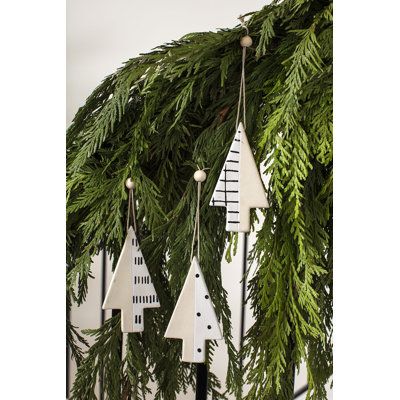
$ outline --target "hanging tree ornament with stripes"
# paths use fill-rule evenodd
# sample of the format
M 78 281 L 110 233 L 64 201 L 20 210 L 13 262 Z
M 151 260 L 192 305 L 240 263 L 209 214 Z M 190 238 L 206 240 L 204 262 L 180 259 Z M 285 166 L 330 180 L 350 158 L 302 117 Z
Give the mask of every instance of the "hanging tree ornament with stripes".
M 240 42 L 242 47 L 242 68 L 236 124 L 236 133 L 214 191 L 210 203 L 211 206 L 223 206 L 227 208 L 226 223 L 226 230 L 234 232 L 250 232 L 250 208 L 268 208 L 268 203 L 258 167 L 256 163 L 245 132 L 246 122 L 245 70 L 246 49 L 252 45 L 252 39 L 248 34 L 241 38 Z M 241 103 L 243 104 L 243 122 L 239 122 L 239 118 Z
M 182 361 L 194 363 L 204 363 L 206 358 L 206 340 L 218 340 L 222 339 L 222 335 L 218 321 L 203 274 L 200 267 L 200 204 L 201 184 L 206 178 L 206 174 L 203 170 L 199 170 L 194 173 L 194 178 L 198 183 L 198 194 L 196 216 L 191 254 L 191 265 L 168 326 L 164 336 L 167 338 L 183 339 Z M 197 257 L 193 255 L 194 243 L 197 235 Z
M 130 177 L 126 182 L 126 186 L 129 191 L 128 206 L 127 229 L 127 235 L 119 258 L 107 293 L 102 308 L 105 309 L 121 309 L 121 328 L 122 332 L 142 332 L 144 329 L 143 309 L 148 308 L 155 308 L 160 307 L 159 301 L 142 253 L 136 233 L 137 232 L 136 225 L 135 210 L 133 194 L 134 185 Z M 133 227 L 130 226 L 129 219 L 132 212 Z

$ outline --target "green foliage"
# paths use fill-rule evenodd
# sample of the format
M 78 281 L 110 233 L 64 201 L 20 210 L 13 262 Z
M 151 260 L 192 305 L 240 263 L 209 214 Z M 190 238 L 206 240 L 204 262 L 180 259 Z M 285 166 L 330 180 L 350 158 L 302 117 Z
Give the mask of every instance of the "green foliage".
M 79 366 L 83 358 L 83 353 L 82 347 L 89 347 L 87 340 L 81 335 L 76 327 L 70 322 L 69 316 L 71 305 L 71 301 L 69 295 L 67 298 L 67 309 L 66 332 L 66 341 L 67 347 L 71 353 L 71 358 L 75 359 L 77 365 Z
M 210 168 L 203 190 L 201 217 L 202 268 L 222 326 L 229 356 L 226 389 L 240 397 L 243 380 L 251 387 L 246 399 L 286 400 L 292 398 L 294 373 L 303 360 L 307 365 L 310 399 L 326 399 L 325 387 L 332 371 L 332 1 L 286 0 L 275 2 L 250 16 L 248 25 L 253 41 L 246 62 L 248 138 L 259 162 L 265 162 L 265 174 L 269 175 L 268 197 L 270 205 L 250 258 L 259 266 L 250 283 L 250 301 L 257 321 L 247 333 L 242 354 L 248 358 L 243 377 L 238 364 L 239 356 L 232 343 L 230 312 L 219 268 L 226 242 L 230 242 L 228 260 L 236 246 L 238 236 L 225 233 L 225 210 L 207 206 L 234 133 L 241 63 L 240 37 L 244 34 L 241 26 L 216 32 L 194 33 L 131 60 L 101 83 L 78 112 L 67 133 L 67 295 L 79 304 L 85 301 L 92 257 L 104 248 L 117 260 L 124 239 L 127 198 L 124 182 L 129 175 L 135 180 L 142 248 L 162 306 L 145 313 L 146 331 L 141 334 L 129 334 L 123 345 L 118 315 L 107 321 L 103 327 L 89 331 L 96 339 L 83 358 L 77 347 L 78 333 L 70 324 L 68 337 L 73 354 L 80 363 L 73 390 L 73 399 L 95 399 L 94 384 L 101 376 L 107 399 L 145 398 L 151 379 L 157 384 L 156 399 L 174 400 L 178 391 L 185 391 L 194 384 L 194 366 L 180 362 L 181 343 L 162 338 L 188 270 L 195 211 L 196 187 L 192 177 L 196 164 Z M 218 379 L 211 373 L 209 389 L 213 399 L 224 399 Z M 216 343 L 209 343 L 208 361 L 211 365 Z

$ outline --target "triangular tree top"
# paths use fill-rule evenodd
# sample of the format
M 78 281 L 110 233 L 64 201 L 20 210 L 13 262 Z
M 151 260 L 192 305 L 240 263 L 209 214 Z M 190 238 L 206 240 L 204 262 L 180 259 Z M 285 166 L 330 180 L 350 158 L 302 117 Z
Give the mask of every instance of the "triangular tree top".
M 259 170 L 256 164 L 242 123 L 240 123 L 237 130 L 233 141 L 210 202 L 210 206 L 223 206 L 227 208 L 227 217 L 226 230 L 236 232 L 250 232 L 250 208 L 266 208 L 268 205 L 264 187 L 260 175 Z
M 196 257 L 193 257 L 191 265 L 165 334 L 165 338 L 170 338 L 183 339 L 182 361 L 196 363 L 201 363 L 205 362 L 205 340 L 222 339 L 222 335 L 212 303 L 203 275 Z
M 121 309 L 121 328 L 123 332 L 142 332 L 144 329 L 143 308 L 151 308 L 160 307 L 159 301 L 142 254 L 134 229 L 130 227 L 108 290 L 103 305 L 103 309 Z

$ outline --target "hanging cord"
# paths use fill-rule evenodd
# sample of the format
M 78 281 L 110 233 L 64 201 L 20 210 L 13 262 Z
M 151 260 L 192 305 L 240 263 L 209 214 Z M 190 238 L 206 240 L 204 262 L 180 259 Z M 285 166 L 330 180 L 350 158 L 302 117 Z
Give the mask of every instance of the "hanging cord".
M 237 109 L 236 126 L 236 130 L 239 124 L 240 110 L 242 103 L 243 105 L 243 124 L 246 129 L 246 98 L 245 75 L 245 63 L 246 57 L 247 47 L 251 46 L 252 41 L 249 35 L 249 31 L 244 20 L 244 17 L 241 16 L 238 18 L 241 22 L 242 26 L 246 31 L 246 36 L 242 37 L 241 41 L 242 49 L 242 57 L 241 76 L 238 105 Z
M 200 206 L 201 186 L 201 182 L 198 182 L 197 187 L 197 204 L 196 215 L 197 235 L 197 257 L 200 264 Z
M 127 220 L 126 231 L 128 232 L 130 224 L 130 217 L 132 213 L 132 224 L 135 232 L 137 235 L 136 216 L 135 210 L 134 191 L 134 186 L 133 182 L 131 178 L 128 178 L 125 184 L 129 191 L 128 200 Z
M 205 181 L 206 177 L 206 173 L 202 170 L 198 169 L 194 174 L 194 178 L 197 182 L 197 201 L 195 221 L 193 236 L 192 241 L 191 251 L 191 255 L 190 259 L 194 258 L 193 257 L 194 251 L 194 246 L 197 237 L 197 259 L 200 264 L 200 206 L 201 188 L 201 184 Z

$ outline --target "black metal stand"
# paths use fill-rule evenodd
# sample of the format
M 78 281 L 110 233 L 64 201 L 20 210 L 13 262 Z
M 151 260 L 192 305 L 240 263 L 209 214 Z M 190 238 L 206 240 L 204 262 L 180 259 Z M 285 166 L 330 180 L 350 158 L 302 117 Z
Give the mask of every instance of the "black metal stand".
M 208 372 L 207 369 L 207 365 L 204 363 L 200 363 L 196 364 L 196 395 L 195 400 L 207 400 L 207 376 Z
M 103 304 L 106 292 L 106 269 L 107 255 L 105 247 L 102 252 L 102 263 L 101 284 L 101 304 Z M 99 384 L 100 400 L 104 400 L 104 389 L 103 380 L 104 378 L 102 373 L 100 373 L 99 380 Z M 102 327 L 105 321 L 105 312 L 101 307 L 101 321 L 100 323 Z
M 106 275 L 107 257 L 107 253 L 105 249 L 103 249 L 102 254 L 102 264 L 101 285 L 101 304 L 103 304 L 105 298 L 106 292 Z M 105 320 L 105 312 L 101 307 L 101 316 L 100 314 L 101 320 L 101 326 L 104 324 Z
M 242 292 L 241 315 L 240 338 L 240 350 L 242 349 L 245 332 L 245 310 L 246 290 L 246 286 L 247 288 L 246 281 L 247 262 L 248 242 L 248 234 L 244 232 L 243 241 L 243 249 L 242 272 Z M 244 369 L 243 368 L 243 361 L 244 363 L 243 357 L 240 357 L 240 370 Z
M 305 385 L 297 390 L 294 394 L 294 397 L 292 398 L 296 399 L 306 392 L 307 392 L 308 388 L 308 384 Z
M 66 396 L 67 400 L 69 398 L 70 384 L 70 352 L 68 344 L 66 346 Z M 71 319 L 70 318 L 70 311 L 67 303 L 67 320 Z

